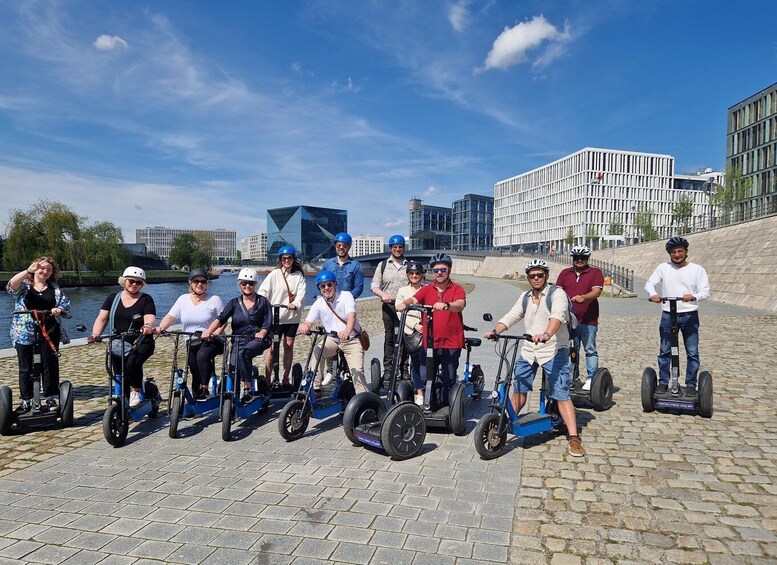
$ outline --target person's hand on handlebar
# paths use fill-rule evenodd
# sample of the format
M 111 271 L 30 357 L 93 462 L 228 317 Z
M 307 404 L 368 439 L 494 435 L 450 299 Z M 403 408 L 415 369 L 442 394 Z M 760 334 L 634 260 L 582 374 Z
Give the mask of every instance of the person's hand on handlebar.
M 145 324 L 140 328 L 139 333 L 146 335 L 152 334 L 155 332 L 154 331 L 153 327 L 149 324 Z
M 656 303 L 662 302 L 660 296 L 656 295 L 653 295 L 649 297 L 649 301 Z
M 337 332 L 337 334 L 338 338 L 343 341 L 347 341 L 350 336 L 350 332 L 345 331 L 347 330 L 343 330 L 339 332 Z
M 297 331 L 301 334 L 306 335 L 310 335 L 310 327 L 306 322 L 302 322 L 299 326 Z
M 684 294 L 682 298 L 683 300 L 683 302 L 691 302 L 696 300 L 694 296 L 691 294 Z
M 96 342 L 96 336 L 92 335 L 91 335 L 86 338 L 87 339 L 87 343 L 91 344 Z
M 491 329 L 491 330 L 484 332 L 483 337 L 489 340 L 495 340 L 498 334 L 495 329 Z

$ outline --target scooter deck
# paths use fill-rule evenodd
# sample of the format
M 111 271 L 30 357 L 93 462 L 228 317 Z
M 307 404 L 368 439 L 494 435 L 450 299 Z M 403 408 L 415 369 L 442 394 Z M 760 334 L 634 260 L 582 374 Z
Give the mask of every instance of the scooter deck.
M 45 411 L 31 411 L 25 414 L 15 416 L 15 421 L 18 427 L 21 428 L 35 427 L 49 425 L 56 423 L 60 415 L 58 408 L 53 410 L 46 409 Z
M 381 439 L 381 422 L 374 422 L 370 423 L 357 426 L 354 430 L 354 434 L 363 444 L 382 449 L 383 445 Z
M 184 415 L 187 417 L 204 414 L 211 411 L 219 408 L 220 400 L 218 396 L 213 396 L 203 400 L 199 400 L 192 403 L 186 402 L 184 406 Z
M 270 397 L 274 399 L 283 398 L 287 398 L 297 393 L 299 390 L 291 385 L 285 385 L 272 383 L 274 384 L 271 387 L 270 393 Z
M 513 423 L 513 433 L 517 436 L 526 437 L 549 431 L 553 428 L 552 418 L 550 414 L 544 414 L 534 412 L 525 414 L 519 416 L 517 421 Z
M 694 411 L 698 410 L 698 398 L 695 396 L 684 396 L 684 389 L 680 389 L 680 392 L 676 394 L 669 391 L 665 393 L 654 393 L 655 407 L 657 409 L 672 409 L 690 411 Z
M 424 419 L 427 425 L 431 427 L 450 427 L 450 406 L 444 406 L 435 411 L 432 411 L 424 409 Z

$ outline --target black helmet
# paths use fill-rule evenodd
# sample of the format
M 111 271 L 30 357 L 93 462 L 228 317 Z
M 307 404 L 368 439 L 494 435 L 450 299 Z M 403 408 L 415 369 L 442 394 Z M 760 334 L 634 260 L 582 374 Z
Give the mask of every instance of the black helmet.
M 414 261 L 409 261 L 406 265 L 406 272 L 415 271 L 420 271 L 423 275 L 426 271 L 425 266 L 421 262 L 413 260 Z
M 188 281 L 191 282 L 195 277 L 199 276 L 203 277 L 207 280 L 209 278 L 207 273 L 204 269 L 200 268 L 196 268 L 192 270 L 191 270 L 188 277 Z
M 666 246 L 666 250 L 669 254 L 673 248 L 681 246 L 687 250 L 689 246 L 688 240 L 680 236 L 673 236 L 667 241 Z
M 452 259 L 449 254 L 441 253 L 437 253 L 430 258 L 429 265 L 432 266 L 438 263 L 442 263 L 447 264 L 449 268 L 452 268 Z

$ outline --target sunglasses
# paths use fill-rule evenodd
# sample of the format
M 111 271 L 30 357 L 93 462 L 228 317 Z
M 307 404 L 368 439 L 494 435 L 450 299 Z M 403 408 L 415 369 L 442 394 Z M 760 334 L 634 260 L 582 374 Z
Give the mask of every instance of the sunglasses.
M 546 277 L 545 273 L 531 273 L 533 274 L 528 274 L 527 277 L 529 279 L 541 279 Z
M 335 283 L 331 282 L 323 282 L 325 283 L 320 283 L 318 286 L 319 289 L 326 288 L 328 288 L 327 289 L 335 286 Z
M 584 261 L 588 259 L 588 257 L 586 256 L 573 256 L 573 261 Z
M 419 271 L 410 271 L 406 274 L 409 276 L 422 276 L 422 273 Z
M 443 273 L 443 274 L 448 272 L 448 268 L 433 268 L 432 270 L 435 274 L 439 273 Z
M 239 281 L 239 284 L 242 286 L 255 286 L 257 282 L 253 281 Z
M 196 279 L 198 280 L 193 280 L 192 279 L 191 284 L 196 285 L 207 285 L 209 281 L 201 279 Z
M 127 279 L 124 281 L 128 284 L 135 286 L 141 286 L 144 284 L 143 281 L 136 280 L 132 279 Z

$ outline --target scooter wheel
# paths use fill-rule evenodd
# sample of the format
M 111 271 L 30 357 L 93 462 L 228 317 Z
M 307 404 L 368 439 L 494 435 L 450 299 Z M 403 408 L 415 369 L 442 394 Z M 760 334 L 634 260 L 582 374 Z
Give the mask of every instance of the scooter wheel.
M 223 441 L 229 441 L 231 438 L 231 430 L 233 406 L 233 399 L 229 397 L 224 398 L 222 403 L 221 418 L 222 428 L 221 433 Z
M 452 432 L 457 436 L 464 435 L 467 426 L 466 409 L 466 395 L 464 386 L 457 382 L 452 388 L 450 392 L 450 424 Z
M 74 421 L 74 403 L 72 385 L 70 381 L 62 381 L 59 386 L 59 395 L 61 415 L 61 421 L 63 428 L 72 426 Z
M 357 395 L 348 403 L 343 416 L 343 429 L 346 436 L 351 443 L 358 446 L 362 444 L 355 435 L 355 428 L 361 425 L 378 422 L 385 412 L 383 401 L 376 393 L 370 392 L 364 392 Z
M 5 436 L 11 434 L 13 409 L 12 392 L 9 386 L 2 386 L 0 389 L 0 435 Z
M 423 413 L 420 407 L 411 403 L 405 403 L 394 407 L 386 416 L 381 427 L 381 442 L 387 453 L 395 460 L 403 460 L 414 456 L 422 449 L 425 439 L 426 425 Z
M 177 436 L 178 427 L 183 407 L 182 399 L 180 395 L 175 395 L 172 399 L 170 411 L 170 421 L 168 434 L 170 438 L 175 439 Z
M 704 418 L 711 418 L 713 413 L 713 381 L 711 373 L 707 371 L 703 371 L 699 374 L 698 383 L 698 403 L 699 407 L 698 411 L 700 416 Z
M 381 370 L 381 366 L 380 362 L 377 358 L 373 358 L 370 365 L 370 379 L 371 391 L 376 394 L 380 394 L 381 384 L 381 379 L 382 375 Z
M 591 401 L 595 411 L 602 411 L 609 410 L 612 405 L 613 383 L 612 377 L 608 369 L 604 368 L 599 368 L 592 379 L 590 392 L 591 396 Z
M 499 427 L 500 414 L 492 412 L 483 416 L 478 422 L 474 431 L 474 437 L 476 452 L 484 459 L 489 460 L 500 456 L 506 443 L 507 435 L 507 427 L 500 432 Z
M 657 378 L 656 371 L 651 367 L 646 367 L 643 372 L 641 386 L 641 400 L 644 413 L 645 412 L 653 412 L 655 409 L 655 397 L 654 397 L 657 384 Z
M 474 365 L 471 373 L 470 380 L 473 385 L 473 391 L 470 397 L 474 400 L 478 400 L 481 398 L 484 388 L 485 384 L 485 380 L 484 373 L 480 365 Z
M 106 440 L 112 447 L 119 447 L 124 444 L 127 436 L 129 423 L 128 419 L 122 417 L 122 410 L 120 404 L 114 402 L 105 411 L 103 419 L 103 432 Z
M 287 403 L 282 410 L 279 416 L 278 425 L 280 435 L 287 441 L 293 441 L 302 437 L 309 424 L 310 415 L 306 412 L 305 407 L 306 403 L 299 399 L 295 399 Z

